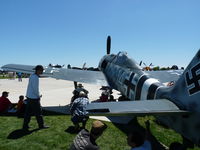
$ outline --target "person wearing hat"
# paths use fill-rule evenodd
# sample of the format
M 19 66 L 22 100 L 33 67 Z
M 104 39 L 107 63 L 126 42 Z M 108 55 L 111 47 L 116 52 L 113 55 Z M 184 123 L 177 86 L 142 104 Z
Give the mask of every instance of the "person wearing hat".
M 99 150 L 99 146 L 96 143 L 96 141 L 102 134 L 107 127 L 108 126 L 104 123 L 98 120 L 94 121 L 93 120 L 92 126 L 90 132 L 86 129 L 81 130 L 78 134 L 73 141 L 72 146 L 71 144 L 70 150 Z
M 49 127 L 45 126 L 44 127 L 44 123 L 43 119 L 41 106 L 40 101 L 41 96 L 39 92 L 39 78 L 41 74 L 42 74 L 44 69 L 42 65 L 37 65 L 34 69 L 35 71 L 36 72 L 29 77 L 29 81 L 26 94 L 27 100 L 27 105 L 24 116 L 23 128 L 24 130 L 28 130 L 29 126 L 30 118 L 31 120 L 31 115 L 34 115 L 36 117 L 38 125 L 40 129 L 47 128 Z
M 8 109 L 12 107 L 12 103 L 10 101 L 7 97 L 8 97 L 9 92 L 5 91 L 3 93 L 2 91 L 2 96 L 0 98 L 0 113 L 3 113 L 8 111 Z
M 89 112 L 86 111 L 86 107 L 89 103 L 89 100 L 86 95 L 82 90 L 79 94 L 79 97 L 75 99 L 73 103 L 72 103 L 70 108 L 71 116 L 72 114 L 71 120 L 73 123 L 75 127 L 75 129 L 77 132 L 80 128 L 79 123 L 82 123 L 82 128 L 85 128 L 86 123 L 88 119 L 87 113 Z
M 76 90 L 80 92 L 81 91 L 85 92 L 87 95 L 89 93 L 80 82 L 77 86 Z
M 89 92 L 84 88 L 82 84 L 79 83 L 73 92 L 73 97 L 71 99 L 71 105 L 75 99 L 79 97 L 79 94 L 82 90 L 86 95 L 87 96 Z

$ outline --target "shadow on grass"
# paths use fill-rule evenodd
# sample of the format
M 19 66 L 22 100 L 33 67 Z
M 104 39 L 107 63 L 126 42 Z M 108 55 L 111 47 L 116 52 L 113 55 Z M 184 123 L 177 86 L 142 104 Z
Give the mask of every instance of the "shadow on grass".
M 13 131 L 8 135 L 7 139 L 17 139 L 30 134 L 39 130 L 40 130 L 38 127 L 37 129 L 29 130 L 18 129 L 14 131 Z
M 134 118 L 127 124 L 114 124 L 116 127 L 120 129 L 120 130 L 128 135 L 130 133 L 134 131 L 140 131 L 144 136 L 146 133 L 146 129 L 144 128 L 138 123 L 137 118 L 136 116 L 135 118 Z M 157 140 L 155 136 L 152 135 L 151 131 L 147 131 L 149 135 L 147 136 L 149 136 L 148 140 L 150 140 L 152 147 L 153 150 L 166 150 L 166 148 Z
M 69 133 L 72 134 L 76 134 L 80 132 L 81 130 L 82 129 L 76 130 L 74 126 L 70 126 L 64 131 Z

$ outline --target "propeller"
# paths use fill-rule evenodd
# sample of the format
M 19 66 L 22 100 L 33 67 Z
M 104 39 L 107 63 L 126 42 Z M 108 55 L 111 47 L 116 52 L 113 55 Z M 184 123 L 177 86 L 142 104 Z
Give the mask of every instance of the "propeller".
M 143 65 L 142 64 L 142 61 L 140 61 L 139 66 Z
M 111 37 L 109 35 L 107 38 L 107 54 L 110 54 L 111 44 Z

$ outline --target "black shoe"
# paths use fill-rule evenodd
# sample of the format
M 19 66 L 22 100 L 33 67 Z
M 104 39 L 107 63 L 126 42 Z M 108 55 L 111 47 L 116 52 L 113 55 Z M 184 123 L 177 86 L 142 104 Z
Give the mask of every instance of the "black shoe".
M 39 129 L 45 129 L 49 128 L 49 126 L 40 126 Z

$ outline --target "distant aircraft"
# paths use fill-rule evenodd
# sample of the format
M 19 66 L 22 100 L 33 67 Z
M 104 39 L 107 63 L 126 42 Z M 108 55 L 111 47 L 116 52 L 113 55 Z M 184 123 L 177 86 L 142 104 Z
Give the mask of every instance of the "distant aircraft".
M 152 68 L 151 67 L 153 66 L 151 62 L 149 66 L 148 66 L 144 63 L 143 63 L 145 67 L 143 67 L 143 70 L 148 71 L 152 71 Z
M 100 60 L 99 67 L 99 71 L 94 71 L 49 67 L 45 67 L 44 76 L 48 76 L 54 78 L 86 83 L 97 84 L 103 86 L 108 86 L 121 92 L 121 93 L 132 101 L 115 102 L 93 103 L 89 104 L 87 108 L 89 115 L 110 116 L 122 116 L 155 115 L 158 120 L 179 133 L 184 137 L 199 145 L 200 143 L 200 66 L 200 49 L 185 70 L 153 71 L 142 71 L 142 69 L 133 59 L 129 58 L 125 52 L 120 52 L 117 54 L 110 54 L 111 40 L 110 36 L 107 37 L 107 54 Z M 33 66 L 12 64 L 2 65 L 2 69 L 10 71 L 29 73 L 34 73 Z M 175 83 L 171 86 L 167 86 L 167 83 L 172 81 Z

